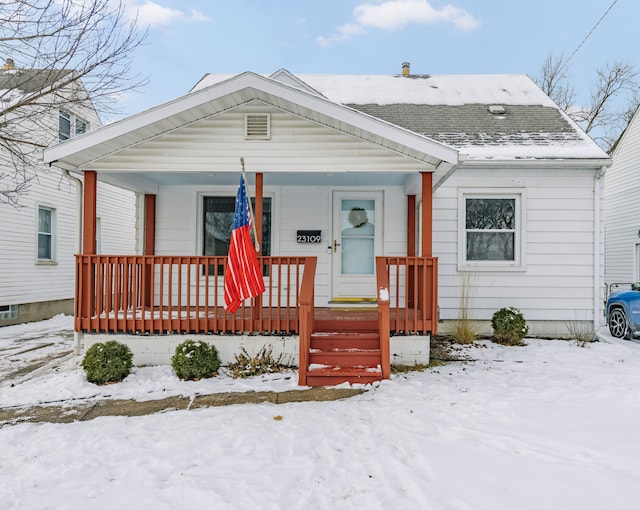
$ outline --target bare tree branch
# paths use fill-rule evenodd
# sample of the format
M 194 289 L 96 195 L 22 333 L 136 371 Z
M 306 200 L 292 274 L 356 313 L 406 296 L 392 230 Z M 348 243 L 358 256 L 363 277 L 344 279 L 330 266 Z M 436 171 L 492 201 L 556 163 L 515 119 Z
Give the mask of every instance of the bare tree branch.
M 8 59 L 4 69 L 0 69 L 0 203 L 17 203 L 18 197 L 28 191 L 28 185 L 41 169 L 41 149 L 57 141 L 57 119 L 59 110 L 85 111 L 89 116 L 118 114 L 118 99 L 124 94 L 145 84 L 147 80 L 132 74 L 131 63 L 133 53 L 146 37 L 146 31 L 139 31 L 136 20 L 130 21 L 125 16 L 123 0 L 6 0 L 0 3 L 0 55 Z
M 640 103 L 640 84 L 638 71 L 632 64 L 622 61 L 617 61 L 596 69 L 597 80 L 592 89 L 588 104 L 581 106 L 577 104 L 575 90 L 569 83 L 569 79 L 566 73 L 567 60 L 562 57 L 554 57 L 550 54 L 542 65 L 540 75 L 534 79 L 544 92 L 564 111 L 575 121 L 605 150 L 609 150 L 623 131 Z

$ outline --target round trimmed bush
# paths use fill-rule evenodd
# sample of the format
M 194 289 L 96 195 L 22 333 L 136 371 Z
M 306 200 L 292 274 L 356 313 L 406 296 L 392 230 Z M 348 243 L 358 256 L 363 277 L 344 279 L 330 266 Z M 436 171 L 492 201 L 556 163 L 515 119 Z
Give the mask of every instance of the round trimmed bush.
M 183 380 L 194 380 L 216 376 L 221 363 L 219 357 L 217 349 L 212 345 L 205 342 L 197 341 L 188 340 L 178 345 L 172 359 L 172 366 L 174 371 L 179 378 Z
M 529 328 L 522 314 L 517 308 L 507 307 L 499 310 L 494 313 L 491 322 L 493 329 L 493 340 L 500 344 L 511 345 L 522 345 L 524 337 L 527 335 Z
M 133 355 L 130 349 L 127 345 L 114 341 L 108 341 L 104 343 L 97 343 L 91 346 L 87 351 L 82 362 L 82 366 L 86 373 L 87 381 L 100 385 L 109 383 L 120 382 L 130 374 L 133 364 Z

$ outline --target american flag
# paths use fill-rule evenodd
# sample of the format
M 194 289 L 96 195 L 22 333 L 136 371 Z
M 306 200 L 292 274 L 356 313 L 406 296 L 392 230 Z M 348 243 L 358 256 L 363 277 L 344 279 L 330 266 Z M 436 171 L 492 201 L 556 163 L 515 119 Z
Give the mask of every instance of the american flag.
M 243 301 L 263 293 L 265 289 L 264 281 L 250 233 L 251 223 L 244 178 L 242 173 L 236 199 L 234 219 L 230 242 L 227 265 L 224 277 L 224 289 L 225 309 L 231 313 L 235 312 Z

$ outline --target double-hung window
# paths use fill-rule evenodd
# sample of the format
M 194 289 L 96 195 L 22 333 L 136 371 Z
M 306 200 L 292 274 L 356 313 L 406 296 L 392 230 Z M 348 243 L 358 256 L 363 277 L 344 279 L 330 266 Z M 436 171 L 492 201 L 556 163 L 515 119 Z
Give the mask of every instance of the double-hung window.
M 235 209 L 235 195 L 233 196 L 203 196 L 203 216 L 202 220 L 203 230 L 203 256 L 227 256 L 228 254 Z M 271 197 L 263 197 L 262 228 L 262 236 L 261 255 L 266 256 L 271 255 L 271 235 L 272 201 Z M 252 206 L 255 212 L 255 199 L 251 198 Z M 211 267 L 211 274 L 215 268 Z
M 54 236 L 55 216 L 55 211 L 53 208 L 38 206 L 38 213 L 37 256 L 38 261 L 53 261 L 55 258 L 54 248 L 55 248 Z
M 63 141 L 84 133 L 88 130 L 88 122 L 80 117 L 70 112 L 63 110 L 59 110 L 59 140 Z
M 461 189 L 459 199 L 459 231 L 461 235 L 460 242 L 459 266 L 468 267 L 493 269 L 508 268 L 523 268 L 523 261 L 521 245 L 523 240 L 522 211 L 523 198 L 521 193 L 495 193 L 481 194 L 473 192 L 466 193 Z

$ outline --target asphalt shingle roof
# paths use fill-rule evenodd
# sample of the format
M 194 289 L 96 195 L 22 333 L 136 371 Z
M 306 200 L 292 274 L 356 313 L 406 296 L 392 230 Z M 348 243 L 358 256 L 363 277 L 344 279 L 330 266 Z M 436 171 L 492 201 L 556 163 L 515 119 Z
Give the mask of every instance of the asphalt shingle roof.
M 487 104 L 445 105 L 405 104 L 387 104 L 383 105 L 371 104 L 348 104 L 353 108 L 441 142 L 457 147 L 496 145 L 530 145 L 583 140 L 583 138 L 557 108 L 539 105 L 501 105 L 504 109 L 504 114 L 494 114 L 490 112 Z

